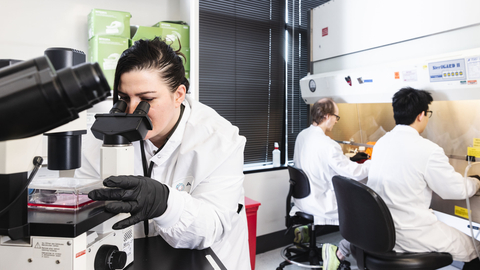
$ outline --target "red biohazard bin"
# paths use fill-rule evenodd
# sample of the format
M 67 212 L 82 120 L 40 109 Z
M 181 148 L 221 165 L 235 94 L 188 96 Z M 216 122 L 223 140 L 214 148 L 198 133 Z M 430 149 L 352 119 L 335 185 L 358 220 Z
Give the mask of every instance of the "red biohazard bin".
M 247 219 L 248 227 L 249 244 L 250 256 L 252 270 L 255 270 L 256 246 L 256 236 L 257 216 L 257 212 L 258 208 L 261 204 L 258 202 L 251 199 L 247 197 L 245 197 L 245 203 Z

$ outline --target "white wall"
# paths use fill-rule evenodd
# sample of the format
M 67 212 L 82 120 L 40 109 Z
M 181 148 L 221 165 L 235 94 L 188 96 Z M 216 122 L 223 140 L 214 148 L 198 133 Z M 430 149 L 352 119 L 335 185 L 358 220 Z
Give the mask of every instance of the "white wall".
M 107 1 L 103 0 L 41 0 L 22 0 L 10 1 L 2 0 L 0 5 L 2 12 L 0 19 L 1 30 L 0 39 L 0 59 L 15 59 L 26 60 L 43 55 L 45 49 L 52 47 L 64 47 L 77 49 L 87 53 L 88 48 L 87 17 L 92 8 L 126 11 L 132 13 L 131 25 L 137 25 L 150 26 L 161 20 L 181 20 L 188 21 L 189 19 L 181 9 L 181 2 L 169 0 L 140 0 L 136 1 L 126 0 Z
M 151 26 L 159 21 L 168 20 L 184 20 L 190 25 L 190 59 L 191 63 L 190 82 L 190 91 L 193 97 L 198 100 L 198 12 L 199 0 L 139 0 L 135 1 L 129 0 L 81 0 L 16 0 L 12 1 L 0 0 L 0 6 L 2 13 L 0 17 L 0 59 L 13 59 L 26 60 L 37 57 L 42 56 L 46 48 L 55 47 L 63 47 L 76 49 L 88 53 L 88 47 L 87 16 L 93 8 L 126 11 L 131 13 L 131 25 Z
M 279 170 L 265 172 L 246 174 L 244 183 L 245 195 L 250 198 L 261 203 L 257 213 L 257 236 L 259 236 L 286 229 L 285 225 L 286 203 L 286 197 L 288 193 L 289 183 L 288 169 L 283 169 Z

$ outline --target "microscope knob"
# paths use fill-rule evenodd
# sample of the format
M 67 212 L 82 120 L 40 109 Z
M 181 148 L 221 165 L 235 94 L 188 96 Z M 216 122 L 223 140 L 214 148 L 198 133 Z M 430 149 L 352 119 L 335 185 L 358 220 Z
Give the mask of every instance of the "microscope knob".
M 126 253 L 122 251 L 119 251 L 118 247 L 113 245 L 102 245 L 98 250 L 94 262 L 94 270 L 108 270 L 123 269 L 126 263 L 127 257 Z
M 111 263 L 110 267 L 112 270 L 115 269 L 123 269 L 125 266 L 127 260 L 127 256 L 126 252 L 122 251 L 117 251 L 112 253 Z

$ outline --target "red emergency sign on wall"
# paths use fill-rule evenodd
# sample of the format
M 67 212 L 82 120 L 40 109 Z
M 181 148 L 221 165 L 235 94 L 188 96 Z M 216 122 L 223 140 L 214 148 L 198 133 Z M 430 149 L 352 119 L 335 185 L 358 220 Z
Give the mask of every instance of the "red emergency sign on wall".
M 322 29 L 322 37 L 328 35 L 328 27 L 326 27 Z

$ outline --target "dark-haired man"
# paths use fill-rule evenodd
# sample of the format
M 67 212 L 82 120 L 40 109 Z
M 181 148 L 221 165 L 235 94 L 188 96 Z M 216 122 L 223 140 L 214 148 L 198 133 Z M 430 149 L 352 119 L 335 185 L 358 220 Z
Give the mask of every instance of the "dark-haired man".
M 320 225 L 338 225 L 338 209 L 332 182 L 333 175 L 342 175 L 357 180 L 361 180 L 367 178 L 370 161 L 360 164 L 353 162 L 345 156 L 339 144 L 326 135 L 325 132 L 331 131 L 338 120 L 340 120 L 338 107 L 332 99 L 328 98 L 323 98 L 312 105 L 311 112 L 312 124 L 307 128 L 300 132 L 296 140 L 294 154 L 294 162 L 296 167 L 301 169 L 305 172 L 309 179 L 311 190 L 310 195 L 302 199 L 294 199 L 295 206 L 292 209 L 291 214 L 301 211 L 314 215 L 315 224 Z M 323 265 L 323 269 L 328 270 L 337 269 L 340 263 L 336 255 L 337 247 L 329 244 L 324 244 L 322 249 Z
M 477 257 L 471 238 L 458 230 L 439 221 L 429 208 L 433 191 L 444 199 L 464 199 L 474 195 L 480 187 L 480 181 L 475 178 L 467 178 L 465 183 L 464 177 L 455 171 L 441 147 L 419 135 L 424 131 L 433 112 L 429 110 L 429 104 L 434 100 L 428 92 L 411 88 L 403 88 L 394 95 L 392 104 L 396 124 L 395 128 L 379 139 L 373 150 L 373 157 L 368 177 L 368 185 L 382 197 L 391 212 L 396 231 L 396 244 L 394 249 L 398 252 L 447 252 L 451 254 L 454 260 L 466 262 L 463 269 L 479 269 L 480 263 Z

